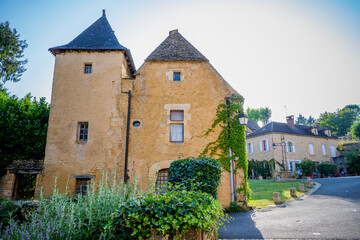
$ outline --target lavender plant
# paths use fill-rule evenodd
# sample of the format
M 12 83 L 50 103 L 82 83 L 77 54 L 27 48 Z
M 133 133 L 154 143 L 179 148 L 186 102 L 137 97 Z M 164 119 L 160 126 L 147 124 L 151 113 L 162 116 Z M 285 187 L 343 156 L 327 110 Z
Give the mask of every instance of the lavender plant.
M 146 194 L 139 189 L 136 181 L 132 183 L 123 184 L 116 180 L 116 173 L 110 181 L 108 178 L 108 174 L 104 173 L 101 180 L 90 185 L 87 196 L 77 195 L 72 197 L 69 191 L 60 192 L 55 180 L 55 186 L 52 194 L 48 198 L 41 194 L 39 201 L 39 205 L 26 219 L 23 223 L 10 218 L 9 224 L 4 230 L 0 232 L 0 239 L 40 239 L 98 239 L 102 238 L 103 229 L 109 220 L 110 215 L 127 201 L 135 199 Z M 148 191 L 153 191 L 149 188 Z

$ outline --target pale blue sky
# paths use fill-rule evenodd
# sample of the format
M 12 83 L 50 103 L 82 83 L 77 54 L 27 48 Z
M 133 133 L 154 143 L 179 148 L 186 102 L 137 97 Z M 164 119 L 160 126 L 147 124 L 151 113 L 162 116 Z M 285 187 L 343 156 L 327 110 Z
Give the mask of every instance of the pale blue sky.
M 335 110 L 349 104 L 360 104 L 360 1 L 354 0 L 276 0 L 243 0 L 203 1 L 189 0 L 175 1 L 163 0 L 141 1 L 105 0 L 101 1 L 91 0 L 34 1 L 0 0 L 0 21 L 10 21 L 10 26 L 19 32 L 29 45 L 25 52 L 25 56 L 29 61 L 21 81 L 17 83 L 9 83 L 5 85 L 10 92 L 21 97 L 30 92 L 37 97 L 45 97 L 50 103 L 54 61 L 54 57 L 48 52 L 48 48 L 68 43 L 101 16 L 102 9 L 106 9 L 107 17 L 120 43 L 130 49 L 137 68 L 143 61 L 167 36 L 169 30 L 176 29 L 200 51 L 206 56 L 217 70 L 246 100 L 245 106 L 254 108 L 268 106 L 274 111 L 272 120 L 284 122 L 286 114 L 297 114 L 311 115 L 317 118 L 321 112 Z

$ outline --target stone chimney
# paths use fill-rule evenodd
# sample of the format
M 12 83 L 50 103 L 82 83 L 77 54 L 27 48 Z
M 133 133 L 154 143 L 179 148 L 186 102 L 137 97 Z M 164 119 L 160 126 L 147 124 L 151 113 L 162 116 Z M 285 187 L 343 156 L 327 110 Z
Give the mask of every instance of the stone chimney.
M 178 33 L 178 29 L 174 29 L 174 30 L 169 31 L 169 35 L 174 35 L 172 34 Z
M 294 127 L 295 126 L 294 121 L 294 115 L 291 115 L 286 117 L 287 123 L 289 125 L 292 127 Z

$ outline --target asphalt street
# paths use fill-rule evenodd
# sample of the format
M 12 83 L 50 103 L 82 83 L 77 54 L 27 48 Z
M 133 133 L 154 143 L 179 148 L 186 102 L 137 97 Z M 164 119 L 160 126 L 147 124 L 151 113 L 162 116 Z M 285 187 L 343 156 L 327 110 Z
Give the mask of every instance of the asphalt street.
M 360 239 L 360 177 L 345 177 L 339 178 L 313 179 L 314 181 L 320 183 L 321 187 L 311 195 L 308 196 L 303 199 L 296 199 L 278 207 L 262 209 L 243 213 L 234 213 L 228 214 L 233 218 L 219 230 L 219 239 L 250 239 L 299 238 L 314 239 L 318 238 L 347 239 Z

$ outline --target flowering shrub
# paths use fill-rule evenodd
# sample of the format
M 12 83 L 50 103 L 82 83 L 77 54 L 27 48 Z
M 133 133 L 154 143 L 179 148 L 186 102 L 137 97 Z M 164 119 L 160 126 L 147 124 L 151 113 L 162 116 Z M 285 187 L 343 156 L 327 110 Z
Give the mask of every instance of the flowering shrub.
M 15 219 L 8 220 L 9 225 L 0 232 L 0 239 L 67 239 L 99 239 L 105 226 L 109 220 L 108 217 L 122 204 L 126 202 L 142 196 L 142 194 L 137 188 L 137 184 L 120 184 L 115 181 L 115 175 L 113 180 L 108 180 L 106 173 L 101 180 L 90 186 L 87 196 L 77 195 L 71 198 L 68 193 L 60 193 L 59 189 L 55 187 L 51 196 L 47 198 L 41 195 L 37 208 L 26 217 L 25 222 L 21 223 Z

